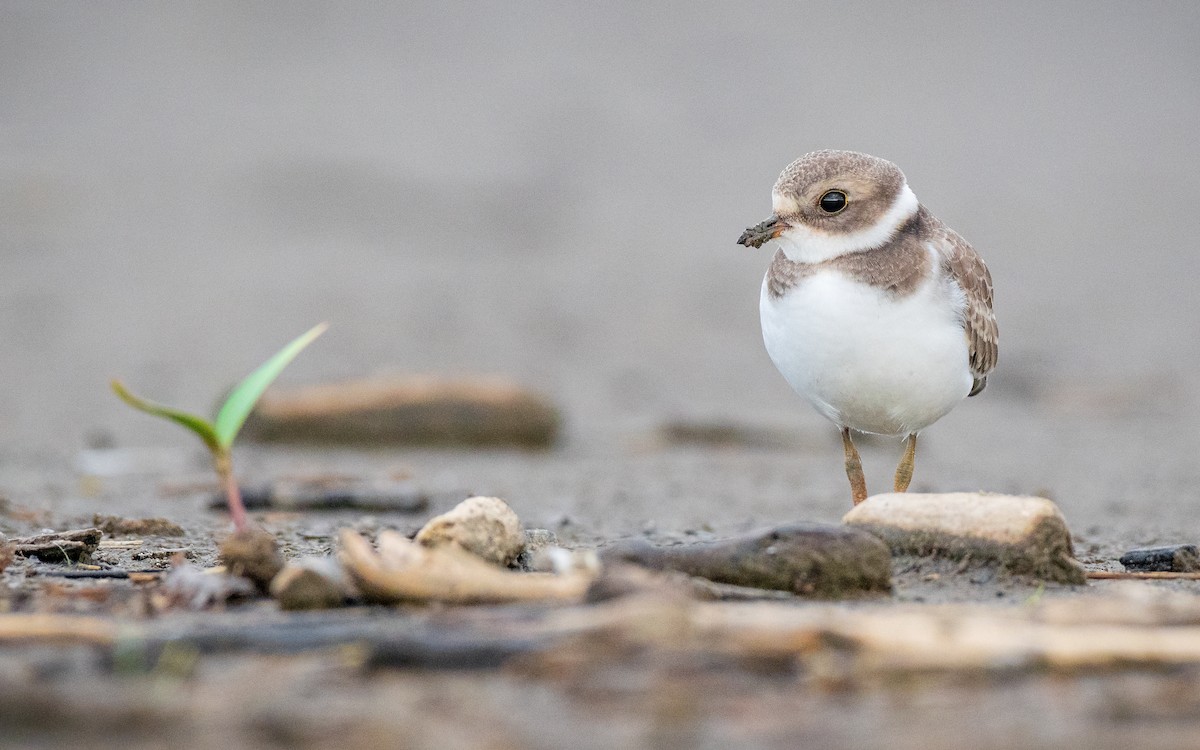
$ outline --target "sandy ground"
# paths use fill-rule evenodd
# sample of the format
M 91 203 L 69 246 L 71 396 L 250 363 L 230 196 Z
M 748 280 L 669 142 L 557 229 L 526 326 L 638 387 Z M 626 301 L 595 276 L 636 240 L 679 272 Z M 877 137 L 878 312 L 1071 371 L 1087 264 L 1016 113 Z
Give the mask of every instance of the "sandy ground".
M 408 474 L 443 510 L 468 491 L 505 497 L 527 522 L 582 547 L 638 534 L 665 541 L 718 535 L 798 519 L 836 521 L 849 505 L 835 433 L 789 391 L 763 353 L 757 325 L 757 290 L 769 256 L 733 245 L 739 231 L 767 215 L 769 186 L 786 162 L 815 147 L 859 148 L 899 162 L 920 198 L 979 248 L 995 274 L 1002 357 L 988 388 L 924 434 L 913 490 L 977 489 L 1049 495 L 1063 508 L 1085 563 L 1108 567 L 1128 547 L 1199 540 L 1200 464 L 1196 277 L 1200 164 L 1200 6 L 1187 2 L 896 6 L 892 3 L 620 6 L 411 4 L 347 12 L 313 3 L 101 5 L 0 1 L 0 489 L 14 510 L 0 519 L 6 534 L 86 522 L 94 512 L 167 516 L 183 524 L 202 563 L 225 522 L 202 507 L 206 467 L 191 438 L 125 409 L 104 387 L 117 374 L 146 395 L 199 410 L 275 347 L 321 319 L 334 327 L 284 375 L 292 384 L 385 371 L 506 374 L 553 397 L 568 419 L 562 446 L 548 453 L 242 448 L 236 461 L 249 483 L 295 473 Z M 833 690 L 805 676 L 712 672 L 679 708 L 671 686 L 700 677 L 617 661 L 589 676 L 388 672 L 365 677 L 333 656 L 216 658 L 188 678 L 115 678 L 76 650 L 6 654 L 0 724 L 17 745 L 46 748 L 86 734 L 97 744 L 152 747 L 171 732 L 214 746 L 393 741 L 440 747 L 762 746 L 959 747 L 964 736 L 980 747 L 1185 746 L 1195 741 L 1195 673 L 954 678 Z M 901 576 L 899 600 L 1024 602 L 1037 589 L 1026 582 L 923 577 Z M 419 518 L 267 517 L 291 553 L 325 552 L 339 524 L 411 529 Z M 663 445 L 655 431 L 672 420 L 730 423 L 761 439 L 727 447 Z M 863 447 L 871 488 L 886 488 L 900 445 L 878 439 Z

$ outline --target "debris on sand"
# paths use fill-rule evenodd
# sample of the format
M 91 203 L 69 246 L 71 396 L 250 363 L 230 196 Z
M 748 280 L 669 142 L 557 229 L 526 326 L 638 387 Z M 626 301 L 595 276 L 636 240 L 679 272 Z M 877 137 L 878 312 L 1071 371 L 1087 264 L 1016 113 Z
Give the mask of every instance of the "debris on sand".
M 110 536 L 184 536 L 186 532 L 181 526 L 167 519 L 159 517 L 138 519 L 132 519 L 114 515 L 94 514 L 92 524 Z
M 428 521 L 416 534 L 415 541 L 427 547 L 454 545 L 492 563 L 509 566 L 525 548 L 526 540 L 519 517 L 503 500 L 493 497 L 476 496 L 466 499 L 451 510 Z
M 843 523 L 871 532 L 884 540 L 895 554 L 942 556 L 978 564 L 998 564 L 1003 570 L 1044 580 L 1069 584 L 1084 584 L 1086 571 L 1074 558 L 1070 532 L 1062 515 L 1054 503 L 1044 498 L 982 493 L 890 493 L 871 496 L 844 516 Z
M 827 524 L 794 524 L 723 540 L 668 546 L 655 546 L 641 540 L 617 544 L 602 552 L 601 561 L 633 563 L 656 570 L 671 570 L 734 586 L 785 591 L 800 595 L 822 598 L 845 598 L 871 593 L 886 593 L 891 591 L 891 557 L 887 547 L 875 536 L 857 529 Z
M 273 390 L 262 399 L 244 428 L 249 438 L 261 441 L 377 445 L 383 443 L 430 445 L 548 447 L 556 441 L 561 423 L 559 412 L 548 400 L 506 380 L 494 378 L 452 379 L 413 376 L 346 381 L 289 390 Z
M 1119 558 L 1120 563 L 1129 571 L 1175 572 L 1179 573 L 1200 571 L 1200 552 L 1195 544 L 1182 544 L 1163 547 L 1132 549 Z
M 392 531 L 383 531 L 378 535 L 378 552 L 361 536 L 348 528 L 339 533 L 340 549 L 339 556 L 345 568 L 368 601 L 379 603 L 422 602 L 442 602 L 463 604 L 547 601 L 577 602 L 582 600 L 595 574 L 585 570 L 573 570 L 562 575 L 508 571 L 454 544 L 429 548 Z
M 428 506 L 429 496 L 410 481 L 389 479 L 362 479 L 339 476 L 319 476 L 309 478 L 280 480 L 264 486 L 242 488 L 242 498 L 247 509 L 290 511 L 326 511 L 359 510 L 373 512 L 392 512 L 407 513 L 424 511 Z M 225 495 L 216 495 L 208 505 L 215 510 L 226 506 Z
M 35 557 L 44 562 L 72 562 L 87 561 L 98 546 L 103 534 L 100 528 L 88 528 L 49 533 L 11 539 L 12 550 L 15 555 L 26 557 Z
M 275 536 L 260 528 L 249 527 L 231 534 L 219 544 L 219 559 L 232 575 L 245 577 L 255 584 L 260 592 L 266 593 L 269 589 L 271 582 L 282 569 L 284 564 Z

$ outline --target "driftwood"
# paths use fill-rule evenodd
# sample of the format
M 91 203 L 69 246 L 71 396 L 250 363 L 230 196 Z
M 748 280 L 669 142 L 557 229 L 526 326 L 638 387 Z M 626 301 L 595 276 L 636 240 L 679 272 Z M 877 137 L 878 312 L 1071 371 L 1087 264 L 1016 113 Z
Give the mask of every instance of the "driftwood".
M 103 534 L 99 528 L 90 528 L 65 531 L 11 539 L 11 548 L 17 556 L 36 557 L 44 562 L 57 562 L 86 560 L 97 548 Z
M 341 562 L 367 600 L 382 603 L 410 602 L 487 603 L 547 601 L 577 602 L 582 600 L 592 577 L 591 573 L 573 572 L 564 575 L 513 572 L 499 567 L 454 546 L 427 548 L 395 532 L 385 531 L 378 536 L 378 553 L 362 536 L 345 528 L 339 535 Z
M 429 504 L 429 494 L 406 481 L 360 479 L 340 477 L 315 477 L 301 480 L 280 480 L 267 485 L 242 488 L 243 502 L 248 509 L 291 511 L 329 511 L 358 510 L 376 512 L 414 513 L 425 510 Z M 223 508 L 226 502 L 223 494 L 216 494 L 209 500 L 209 507 L 216 509 Z

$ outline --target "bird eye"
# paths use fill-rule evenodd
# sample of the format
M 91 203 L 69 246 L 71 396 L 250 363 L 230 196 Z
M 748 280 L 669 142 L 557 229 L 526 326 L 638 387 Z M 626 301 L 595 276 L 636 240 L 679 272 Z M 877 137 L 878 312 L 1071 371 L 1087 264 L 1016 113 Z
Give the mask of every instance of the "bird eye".
M 825 193 L 820 199 L 819 204 L 821 209 L 828 214 L 836 214 L 843 210 L 847 204 L 847 197 L 845 193 L 837 190 L 832 190 Z

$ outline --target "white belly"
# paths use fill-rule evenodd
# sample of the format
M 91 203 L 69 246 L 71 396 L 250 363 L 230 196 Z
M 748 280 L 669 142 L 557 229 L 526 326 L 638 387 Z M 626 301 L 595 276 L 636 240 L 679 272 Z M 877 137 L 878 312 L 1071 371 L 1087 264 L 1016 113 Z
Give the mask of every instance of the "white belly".
M 833 271 L 825 271 L 804 280 L 780 298 L 771 298 L 764 283 L 759 307 L 766 351 L 790 385 L 835 424 L 870 433 L 902 435 L 919 431 L 946 414 L 969 393 L 973 380 L 968 363 L 968 347 L 959 315 L 964 300 L 934 278 L 908 296 L 898 298 Z

